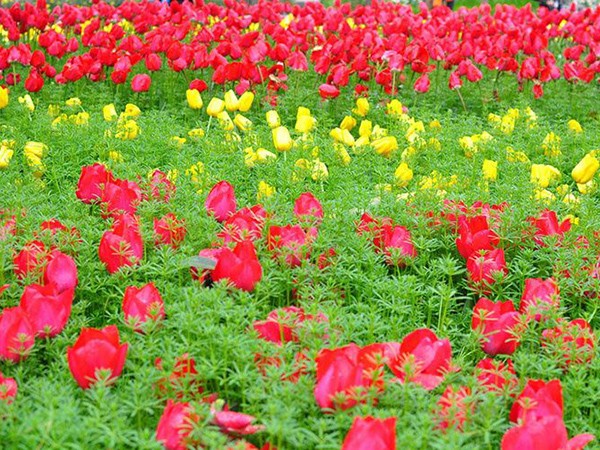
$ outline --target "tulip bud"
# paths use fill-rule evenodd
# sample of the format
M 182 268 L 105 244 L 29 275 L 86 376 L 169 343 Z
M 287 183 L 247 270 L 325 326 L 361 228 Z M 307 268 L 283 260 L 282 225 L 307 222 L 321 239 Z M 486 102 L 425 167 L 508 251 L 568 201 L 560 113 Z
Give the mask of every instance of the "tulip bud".
M 314 181 L 324 181 L 328 178 L 329 172 L 328 174 L 328 169 L 326 165 L 318 159 L 314 159 L 312 166 L 312 170 L 311 177 Z
M 240 130 L 245 131 L 246 131 L 251 128 L 252 124 L 252 121 L 240 114 L 236 114 L 236 115 L 233 122 Z
M 385 157 L 389 157 L 394 150 L 398 149 L 398 144 L 396 138 L 393 136 L 388 136 L 377 139 L 370 144 L 375 149 L 376 153 Z
M 198 109 L 202 109 L 203 105 L 202 97 L 201 96 L 199 91 L 195 89 L 189 89 L 187 90 L 186 91 L 186 96 L 187 102 L 190 108 L 198 110 Z
M 239 99 L 238 104 L 238 110 L 241 112 L 247 112 L 251 107 L 254 99 L 254 95 L 251 91 L 247 91 L 243 93 Z
M 222 128 L 227 131 L 231 131 L 235 128 L 234 124 L 229 115 L 226 111 L 222 111 L 215 117 L 217 117 L 220 123 Z
M 293 142 L 287 128 L 283 126 L 278 126 L 277 128 L 273 128 L 272 132 L 272 136 L 275 147 L 277 151 L 283 152 L 288 151 L 292 148 Z
M 114 104 L 110 103 L 112 104 L 105 105 L 103 108 L 103 116 L 105 121 L 110 122 L 115 121 L 118 117 Z
M 536 164 L 532 164 L 531 169 L 531 175 L 530 179 L 531 183 L 535 184 L 541 188 L 545 188 L 549 186 L 553 181 L 560 179 L 561 175 L 560 171 L 556 168 L 550 165 Z
M 237 111 L 239 106 L 239 101 L 234 91 L 230 90 L 225 93 L 224 100 L 227 111 L 232 112 Z
M 413 172 L 405 162 L 402 162 L 395 171 L 394 175 L 396 179 L 396 184 L 400 187 L 406 187 L 413 178 Z
M 484 180 L 495 181 L 497 178 L 497 168 L 498 164 L 496 161 L 490 160 L 485 159 L 482 166 L 483 178 Z
M 219 114 L 224 111 L 225 107 L 225 102 L 219 98 L 213 97 L 209 103 L 209 104 L 207 108 L 207 114 L 212 117 L 218 117 Z
M 330 131 L 330 135 L 335 141 L 339 142 L 343 142 L 343 138 L 342 129 L 337 127 Z
M 362 120 L 359 129 L 359 136 L 362 137 L 370 137 L 372 132 L 373 127 L 372 126 L 372 122 L 369 120 Z
M 308 133 L 313 129 L 316 122 L 316 119 L 309 115 L 298 115 L 296 123 L 295 130 L 300 133 Z
M 569 130 L 573 132 L 578 134 L 583 132 L 583 129 L 580 123 L 577 121 L 573 119 L 572 119 L 568 121 L 568 126 Z
M 351 116 L 345 116 L 340 125 L 341 130 L 346 130 L 350 131 L 351 130 L 355 127 L 357 122 L 356 119 Z
M 258 162 L 266 162 L 273 159 L 276 159 L 277 157 L 275 154 L 263 148 L 258 148 L 256 151 L 256 157 Z
M 129 103 L 127 103 L 125 108 L 125 112 L 123 114 L 124 117 L 129 118 L 134 118 L 134 119 L 140 116 L 141 115 L 141 111 L 139 107 L 138 108 L 135 104 Z
M 600 163 L 596 157 L 595 158 L 594 152 L 589 152 L 591 153 L 586 154 L 582 160 L 576 165 L 571 174 L 573 178 L 577 184 L 584 184 L 588 182 L 592 179 L 596 172 L 600 167 Z
M 0 86 L 0 109 L 1 109 L 5 108 L 8 104 L 9 102 L 8 89 L 2 86 Z
M 363 97 L 360 98 L 356 100 L 356 108 L 351 111 L 355 114 L 363 117 L 367 115 L 370 109 L 370 107 L 369 103 L 367 99 Z
M 271 129 L 276 128 L 280 126 L 281 125 L 281 121 L 277 111 L 273 110 L 271 110 L 266 113 L 266 119 L 268 124 Z

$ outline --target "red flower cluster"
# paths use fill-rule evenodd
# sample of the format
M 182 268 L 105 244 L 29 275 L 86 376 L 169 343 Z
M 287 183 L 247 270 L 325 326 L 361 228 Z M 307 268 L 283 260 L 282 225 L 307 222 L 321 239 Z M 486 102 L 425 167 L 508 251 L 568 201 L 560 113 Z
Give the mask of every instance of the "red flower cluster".
M 365 234 L 371 238 L 374 246 L 377 253 L 384 255 L 387 264 L 391 266 L 397 266 L 402 267 L 417 256 L 417 252 L 412 240 L 411 235 L 407 228 L 393 224 L 393 220 L 387 217 L 381 218 L 373 218 L 368 213 L 364 213 L 357 225 L 357 233 L 361 235 Z

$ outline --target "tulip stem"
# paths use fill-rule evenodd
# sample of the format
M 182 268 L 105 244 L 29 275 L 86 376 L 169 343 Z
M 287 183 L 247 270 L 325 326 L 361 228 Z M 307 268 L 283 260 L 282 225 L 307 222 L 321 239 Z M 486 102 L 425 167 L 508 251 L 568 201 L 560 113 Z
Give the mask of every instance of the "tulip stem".
M 465 113 L 467 112 L 467 108 L 462 95 L 460 92 L 460 89 L 455 89 L 455 90 L 457 93 L 461 102 L 463 109 Z

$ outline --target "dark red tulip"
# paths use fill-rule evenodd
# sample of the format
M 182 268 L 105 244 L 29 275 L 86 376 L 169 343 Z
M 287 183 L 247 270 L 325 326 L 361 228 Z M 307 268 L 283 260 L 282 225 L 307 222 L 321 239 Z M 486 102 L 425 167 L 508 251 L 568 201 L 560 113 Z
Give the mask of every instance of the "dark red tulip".
M 120 342 L 119 333 L 116 326 L 112 325 L 102 329 L 82 328 L 80 335 L 73 346 L 67 348 L 67 356 L 69 367 L 73 377 L 81 388 L 86 389 L 101 381 L 107 384 L 113 383 L 120 375 L 124 367 L 129 344 Z
M 344 440 L 341 450 L 396 450 L 396 418 L 394 417 L 383 419 L 375 418 L 370 416 L 364 417 L 354 417 L 353 423 Z

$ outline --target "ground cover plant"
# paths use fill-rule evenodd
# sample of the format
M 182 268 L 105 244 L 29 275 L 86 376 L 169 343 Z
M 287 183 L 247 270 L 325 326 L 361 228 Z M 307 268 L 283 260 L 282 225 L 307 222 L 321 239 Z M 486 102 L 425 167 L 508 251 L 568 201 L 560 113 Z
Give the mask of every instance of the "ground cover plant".
M 49 7 L 42 2 L 0 9 L 0 309 L 0 448 L 182 448 L 347 449 L 444 448 L 563 449 L 592 448 L 600 420 L 600 365 L 596 353 L 600 253 L 598 195 L 600 10 L 540 11 L 509 6 L 427 10 L 377 1 L 368 6 L 266 3 L 185 4 L 134 3 Z

